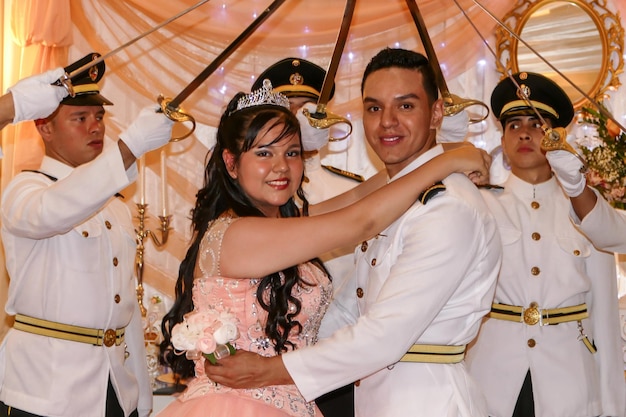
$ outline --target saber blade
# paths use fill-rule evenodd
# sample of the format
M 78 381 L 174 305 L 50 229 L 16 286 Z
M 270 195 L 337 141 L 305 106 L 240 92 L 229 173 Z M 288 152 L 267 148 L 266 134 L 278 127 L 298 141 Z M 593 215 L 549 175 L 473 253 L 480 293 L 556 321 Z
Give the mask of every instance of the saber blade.
M 355 8 L 356 0 L 348 0 L 344 12 L 340 29 L 330 62 L 322 86 L 317 104 L 317 112 L 311 116 L 318 118 L 315 116 L 321 114 L 321 118 L 326 117 L 325 108 L 330 98 L 335 78 L 341 58 L 344 49 Z
M 84 65 L 64 76 L 63 81 L 70 80 L 74 77 L 95 65 L 116 54 L 122 50 L 163 27 L 194 10 L 203 4 L 208 2 L 210 0 L 201 0 L 199 2 L 162 22 L 156 26 L 121 45 L 111 51 Z M 57 83 L 64 84 L 60 79 Z
M 540 59 L 561 77 L 579 93 L 586 99 L 595 106 L 600 113 L 612 121 L 624 132 L 626 132 L 626 128 L 609 112 L 594 99 L 585 92 L 537 51 L 503 22 L 477 0 L 472 0 L 476 5 L 501 27 L 507 31 L 514 38 L 525 46 L 536 56 Z M 463 10 L 456 0 L 453 0 L 460 9 Z M 483 41 L 487 46 L 488 44 L 483 37 Z M 492 54 L 498 59 L 492 49 Z M 464 13 L 465 17 L 469 20 L 469 17 Z
M 479 118 L 470 118 L 470 123 L 480 122 L 486 119 L 489 114 L 489 107 L 484 103 L 478 100 L 464 99 L 452 94 L 449 90 L 426 26 L 415 0 L 405 0 L 412 16 L 428 58 L 430 64 L 435 74 L 437 84 L 444 102 L 444 110 L 446 116 L 457 114 L 468 107 L 478 105 L 483 107 L 485 111 L 483 116 Z
M 437 84 L 439 85 L 442 95 L 446 103 L 452 103 L 452 99 L 444 77 L 436 54 L 426 27 L 425 23 L 415 0 L 406 0 L 407 5 L 415 23 L 421 40 L 429 60 L 435 72 Z
M 256 30 L 270 15 L 274 13 L 277 9 L 286 0 L 276 0 L 266 9 L 212 62 L 186 87 L 175 98 L 168 102 L 166 106 L 170 111 L 175 112 L 183 101 L 201 85 L 229 56 Z

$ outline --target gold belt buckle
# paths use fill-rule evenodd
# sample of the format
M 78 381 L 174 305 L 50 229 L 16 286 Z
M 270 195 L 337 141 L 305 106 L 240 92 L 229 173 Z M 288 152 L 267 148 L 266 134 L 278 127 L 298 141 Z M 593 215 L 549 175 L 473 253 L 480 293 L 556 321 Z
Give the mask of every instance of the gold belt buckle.
M 531 303 L 529 307 L 530 308 L 524 309 L 523 316 L 523 320 L 525 324 L 529 325 L 533 325 L 537 324 L 540 320 L 541 316 L 541 313 L 537 307 L 539 306 L 535 303 Z
M 104 334 L 103 340 L 103 344 L 107 347 L 110 347 L 114 345 L 117 337 L 116 332 L 114 329 L 107 329 Z

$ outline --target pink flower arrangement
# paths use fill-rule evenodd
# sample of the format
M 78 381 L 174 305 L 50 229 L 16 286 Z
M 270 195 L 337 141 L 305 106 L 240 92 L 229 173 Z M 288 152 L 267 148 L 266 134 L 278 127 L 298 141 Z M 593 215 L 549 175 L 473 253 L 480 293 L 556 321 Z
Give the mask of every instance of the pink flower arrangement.
M 228 311 L 219 312 L 215 310 L 193 311 L 186 314 L 182 322 L 175 325 L 172 329 L 171 340 L 172 344 L 177 351 L 185 352 L 188 359 L 197 359 L 203 356 L 214 365 L 221 358 L 235 353 L 235 347 L 230 343 L 237 339 L 239 335 L 237 326 L 239 321 L 233 314 Z

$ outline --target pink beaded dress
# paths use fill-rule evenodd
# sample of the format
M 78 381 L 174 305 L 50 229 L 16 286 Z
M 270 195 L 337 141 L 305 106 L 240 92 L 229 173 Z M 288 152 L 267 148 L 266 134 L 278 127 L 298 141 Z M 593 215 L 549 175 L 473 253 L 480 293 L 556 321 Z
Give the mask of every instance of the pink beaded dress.
M 267 315 L 256 299 L 257 279 L 234 279 L 221 276 L 219 264 L 221 243 L 226 230 L 237 218 L 230 214 L 224 214 L 210 225 L 200 246 L 198 265 L 203 275 L 195 279 L 193 287 L 193 301 L 196 312 L 209 308 L 230 309 L 239 319 L 239 337 L 235 342 L 236 348 L 250 351 L 265 356 L 275 356 L 276 352 L 263 330 Z M 226 416 L 249 417 L 283 417 L 287 416 L 304 417 L 322 417 L 314 402 L 306 402 L 294 385 L 271 386 L 257 389 L 233 389 L 214 383 L 208 379 L 204 372 L 204 358 L 195 362 L 195 376 L 181 395 L 160 413 L 157 417 L 221 417 Z M 325 273 L 309 262 L 299 265 L 299 274 L 308 285 L 296 285 L 292 294 L 301 301 L 301 310 L 296 319 L 303 325 L 300 334 L 290 336 L 289 340 L 299 348 L 316 343 L 320 323 L 332 296 L 332 286 Z

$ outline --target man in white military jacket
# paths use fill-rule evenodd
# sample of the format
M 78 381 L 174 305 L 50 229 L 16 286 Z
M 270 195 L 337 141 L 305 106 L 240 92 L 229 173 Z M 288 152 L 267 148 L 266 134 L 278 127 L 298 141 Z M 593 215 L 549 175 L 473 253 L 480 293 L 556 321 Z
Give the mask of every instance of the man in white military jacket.
M 0 415 L 21 416 L 106 417 L 148 416 L 152 407 L 152 393 L 147 372 L 142 324 L 135 292 L 134 266 L 135 236 L 128 207 L 115 195 L 137 177 L 136 158 L 167 143 L 171 135 L 172 122 L 153 108 L 145 108 L 116 142 L 105 140 L 104 105 L 113 104 L 100 94 L 98 82 L 106 69 L 101 61 L 73 79 L 74 95 L 65 97 L 51 115 L 35 122 L 44 143 L 45 156 L 38 170 L 18 173 L 2 194 L 2 236 L 10 279 L 6 313 L 15 316 L 15 323 L 0 345 Z M 65 69 L 69 73 L 96 57 L 89 55 Z M 31 104 L 26 102 L 20 113 L 31 111 Z
M 565 128 L 573 118 L 574 109 L 567 95 L 556 83 L 540 74 L 522 72 L 514 75 L 516 83 L 507 77 L 497 85 L 491 97 L 492 111 L 501 122 L 503 130 L 502 147 L 512 171 L 502 191 L 484 191 L 485 199 L 498 223 L 503 245 L 503 259 L 493 307 L 467 357 L 468 368 L 481 387 L 487 399 L 489 415 L 493 417 L 565 417 L 624 416 L 626 396 L 619 326 L 616 272 L 613 253 L 603 251 L 626 251 L 624 218 L 588 187 L 580 170 L 582 164 L 575 155 L 563 150 L 541 151 L 544 127 Z
M 435 186 L 389 228 L 357 249 L 357 292 L 360 316 L 356 324 L 339 330 L 314 346 L 293 351 L 274 358 L 238 354 L 219 362 L 224 366 L 206 367 L 208 376 L 216 382 L 239 387 L 252 387 L 294 382 L 308 400 L 355 380 L 355 407 L 357 416 L 486 416 L 483 395 L 467 373 L 463 359 L 466 345 L 477 335 L 481 320 L 490 309 L 500 262 L 500 241 L 495 222 L 475 186 L 464 175 L 454 174 Z M 365 70 L 362 87 L 365 132 L 368 142 L 384 163 L 391 182 L 443 151 L 440 146 L 435 146 L 435 133 L 444 114 L 431 66 L 422 54 L 399 49 L 385 49 L 375 56 Z M 232 369 L 231 363 L 239 363 L 239 367 Z

